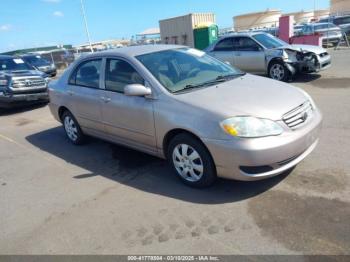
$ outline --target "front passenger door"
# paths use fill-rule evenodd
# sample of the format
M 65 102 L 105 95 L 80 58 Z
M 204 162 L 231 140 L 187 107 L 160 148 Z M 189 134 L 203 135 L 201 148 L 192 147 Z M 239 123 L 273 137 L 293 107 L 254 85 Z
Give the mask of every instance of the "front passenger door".
M 153 110 L 153 99 L 137 96 L 128 96 L 124 95 L 124 87 L 129 84 L 145 84 L 144 80 L 138 72 L 126 60 L 114 58 L 106 59 L 105 78 L 105 89 L 103 92 L 104 103 L 102 107 L 102 116 L 108 135 L 112 136 L 116 142 L 143 149 L 145 151 L 156 152 L 156 144 L 154 123 Z
M 266 71 L 265 53 L 263 48 L 257 43 L 249 37 L 233 37 L 233 45 L 235 50 L 234 53 L 234 65 L 244 71 L 254 73 L 265 73 Z

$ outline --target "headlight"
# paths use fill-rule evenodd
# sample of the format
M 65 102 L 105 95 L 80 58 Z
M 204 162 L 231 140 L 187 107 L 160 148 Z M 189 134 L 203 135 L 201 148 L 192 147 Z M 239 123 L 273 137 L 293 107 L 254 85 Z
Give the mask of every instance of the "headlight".
M 284 61 L 285 59 L 285 61 L 289 59 L 289 55 L 287 51 L 283 50 L 282 51 L 282 57 Z
M 0 79 L 0 87 L 6 87 L 8 84 L 8 80 L 4 79 Z
M 235 117 L 227 119 L 221 122 L 220 125 L 225 132 L 230 135 L 238 137 L 251 138 L 280 135 L 283 131 L 282 127 L 277 123 L 271 120 L 246 116 L 240 117 Z

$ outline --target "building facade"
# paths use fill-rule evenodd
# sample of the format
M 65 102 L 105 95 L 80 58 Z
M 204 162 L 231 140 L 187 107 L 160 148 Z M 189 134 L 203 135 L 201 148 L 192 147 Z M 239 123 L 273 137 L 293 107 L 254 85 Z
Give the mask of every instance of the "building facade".
M 272 10 L 268 9 L 268 10 L 262 12 L 250 13 L 237 16 L 233 17 L 234 28 L 236 31 L 240 31 L 258 28 L 271 27 L 278 27 L 279 19 L 281 16 L 281 11 L 277 10 Z
M 346 14 L 350 14 L 350 0 L 331 0 L 331 6 L 330 10 L 331 14 L 336 15 Z

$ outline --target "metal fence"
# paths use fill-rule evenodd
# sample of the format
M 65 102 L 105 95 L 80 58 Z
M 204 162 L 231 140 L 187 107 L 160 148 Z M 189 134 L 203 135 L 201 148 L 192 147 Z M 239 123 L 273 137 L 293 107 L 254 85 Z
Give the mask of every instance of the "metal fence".
M 303 17 L 299 20 L 299 24 L 294 24 L 294 36 L 310 35 L 317 34 L 321 34 L 323 38 L 323 43 L 324 47 L 333 47 L 337 48 L 340 46 L 345 46 L 349 47 L 350 33 L 350 22 L 348 27 L 339 29 L 340 28 L 333 27 L 332 24 L 334 16 L 329 16 L 327 20 L 321 19 L 322 22 L 327 23 L 323 29 L 321 25 L 315 25 L 319 22 L 319 17 L 311 16 L 301 16 Z M 268 33 L 277 37 L 279 36 L 279 21 L 277 20 L 273 21 L 260 23 L 256 21 L 252 24 L 239 28 L 228 27 L 230 28 L 220 28 L 219 35 L 222 36 L 232 33 L 237 32 L 263 32 Z M 349 15 L 350 12 L 344 12 L 341 16 Z

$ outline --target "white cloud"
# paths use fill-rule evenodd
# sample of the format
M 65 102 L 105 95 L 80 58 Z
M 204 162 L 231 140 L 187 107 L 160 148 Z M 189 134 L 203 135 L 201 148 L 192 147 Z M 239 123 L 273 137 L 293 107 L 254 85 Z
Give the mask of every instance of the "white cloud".
M 55 11 L 53 14 L 53 16 L 58 17 L 63 17 L 64 15 L 64 13 L 60 11 Z
M 58 3 L 62 1 L 60 0 L 42 0 L 43 2 L 52 3 Z
M 8 31 L 12 29 L 12 25 L 8 24 L 3 24 L 5 25 L 0 25 L 0 31 Z

